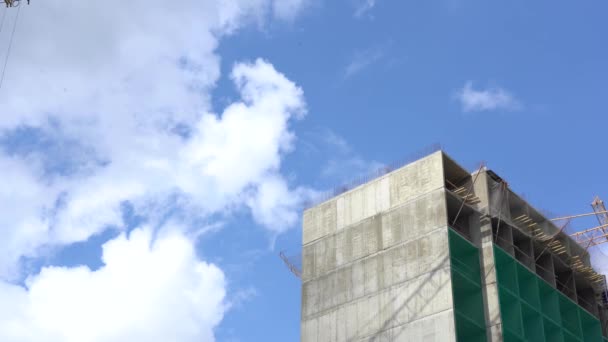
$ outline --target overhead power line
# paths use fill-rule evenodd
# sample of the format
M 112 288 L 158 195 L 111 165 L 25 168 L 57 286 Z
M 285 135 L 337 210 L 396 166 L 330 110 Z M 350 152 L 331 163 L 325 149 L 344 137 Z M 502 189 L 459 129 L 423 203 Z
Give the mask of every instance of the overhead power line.
M 16 30 L 17 24 L 19 17 L 21 6 L 18 6 L 17 11 L 17 13 L 14 21 L 13 26 L 9 39 L 9 43 L 4 63 L 2 70 L 2 72 L 0 75 L 0 91 L 2 88 L 3 83 L 5 75 L 5 74 L 9 59 L 13 41 L 14 35 Z M 6 14 L 6 9 L 3 16 L 3 18 Z M 3 20 L 4 22 L 4 17 Z
M 5 9 L 3 12 L 2 18 L 0 20 L 0 32 L 1 34 L 4 22 L 6 15 L 6 14 L 8 11 L 8 9 Z

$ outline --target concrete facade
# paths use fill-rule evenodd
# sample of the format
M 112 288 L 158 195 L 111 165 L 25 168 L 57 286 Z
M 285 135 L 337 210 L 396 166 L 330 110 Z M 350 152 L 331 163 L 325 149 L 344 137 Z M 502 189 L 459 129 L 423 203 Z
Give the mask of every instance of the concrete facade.
M 536 246 L 533 240 L 519 239 L 517 224 L 512 222 L 518 212 L 520 203 L 505 204 L 504 196 L 496 196 L 497 177 L 487 170 L 471 175 L 439 151 L 304 211 L 303 219 L 301 340 L 305 342 L 406 341 L 456 341 L 450 258 L 448 246 L 448 227 L 460 227 L 458 231 L 480 249 L 481 278 L 488 341 L 502 341 L 501 321 L 492 248 L 498 236 L 515 246 L 530 250 L 533 259 Z M 551 264 L 551 274 L 543 278 L 557 277 L 558 269 L 553 269 L 554 255 L 548 258 L 544 256 L 530 265 L 533 269 L 538 262 L 545 266 Z M 557 228 L 546 222 L 536 219 L 546 232 L 554 232 Z M 570 250 L 578 247 L 567 237 L 562 237 Z M 496 218 L 505 222 L 497 231 Z M 574 287 L 572 298 L 577 299 L 578 293 Z
M 447 218 L 442 165 L 442 154 L 438 152 L 306 211 L 303 218 L 302 341 L 454 341 L 454 324 L 447 238 Z

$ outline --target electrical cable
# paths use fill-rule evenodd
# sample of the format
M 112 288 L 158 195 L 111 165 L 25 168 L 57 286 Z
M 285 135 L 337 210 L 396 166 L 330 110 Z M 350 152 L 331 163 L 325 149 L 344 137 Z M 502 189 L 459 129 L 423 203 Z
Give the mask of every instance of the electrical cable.
M 3 12 L 2 18 L 0 20 L 0 32 L 2 32 L 2 30 L 4 22 L 6 15 L 7 11 L 8 13 L 8 8 L 6 8 Z
M 3 67 L 2 72 L 0 75 L 0 89 L 1 91 L 4 79 L 4 78 L 9 59 L 13 41 L 14 35 L 16 30 L 17 24 L 19 17 L 21 6 L 18 6 L 16 15 L 15 20 L 13 24 L 13 28 L 9 39 L 9 43 Z

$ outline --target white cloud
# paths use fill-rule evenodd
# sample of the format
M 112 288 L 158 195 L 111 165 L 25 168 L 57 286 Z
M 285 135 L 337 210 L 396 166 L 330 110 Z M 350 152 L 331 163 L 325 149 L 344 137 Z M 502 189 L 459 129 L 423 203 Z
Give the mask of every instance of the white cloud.
M 4 275 L 12 273 L 16 261 L 22 256 L 36 256 L 37 248 L 49 244 L 66 244 L 84 240 L 110 225 L 123 227 L 121 205 L 125 200 L 133 203 L 141 214 L 150 215 L 165 209 L 166 199 L 177 193 L 184 195 L 189 211 L 204 216 L 233 205 L 248 205 L 254 212 L 254 217 L 274 232 L 280 224 L 282 230 L 294 224 L 295 211 L 308 192 L 300 190 L 291 191 L 279 172 L 282 155 L 291 150 L 294 136 L 289 129 L 289 122 L 303 116 L 305 108 L 301 90 L 266 62 L 259 60 L 251 64 L 237 64 L 232 75 L 244 100 L 229 105 L 221 115 L 206 113 L 190 126 L 190 137 L 186 139 L 160 128 L 139 126 L 129 120 L 117 121 L 117 130 L 110 129 L 103 124 L 104 117 L 91 117 L 98 120 L 95 124 L 61 121 L 66 125 L 74 125 L 73 129 L 80 128 L 79 133 L 71 133 L 76 141 L 86 141 L 88 136 L 99 136 L 102 143 L 93 145 L 107 163 L 90 172 L 65 177 L 57 176 L 49 182 L 40 177 L 40 171 L 28 164 L 31 158 L 19 159 L 0 155 L 0 164 L 15 175 L 15 181 L 0 193 L 0 201 L 5 208 L 14 207 L 14 211 L 2 219 L 0 271 Z M 273 193 L 276 197 L 272 202 L 257 195 L 265 192 L 269 183 L 282 183 L 282 191 Z M 113 140 L 110 146 L 102 145 L 108 140 Z M 63 204 L 57 208 L 56 203 L 61 200 Z M 260 215 L 260 208 L 264 208 L 264 215 Z M 269 204 L 277 205 L 276 211 Z
M 288 152 L 292 147 L 293 134 L 287 128 L 290 119 L 303 117 L 305 111 L 302 90 L 275 70 L 271 65 L 259 59 L 253 64 L 237 64 L 231 76 L 237 85 L 244 102 L 233 103 L 226 108 L 221 118 L 213 115 L 205 115 L 196 127 L 196 133 L 183 151 L 183 158 L 190 164 L 201 168 L 201 172 L 212 179 L 224 192 L 233 193 L 242 189 L 250 183 L 261 180 L 268 170 L 276 171 L 280 164 L 281 152 Z
M 371 48 L 366 50 L 355 53 L 351 61 L 349 62 L 344 71 L 344 76 L 347 78 L 359 73 L 368 67 L 372 65 L 377 62 L 384 57 L 384 53 L 383 49 L 379 48 Z
M 15 173 L 18 181 L 0 193 L 0 205 L 16 209 L 0 222 L 0 275 L 8 276 L 14 273 L 14 267 L 20 256 L 36 256 L 39 247 L 84 240 L 110 225 L 122 228 L 121 203 L 130 200 L 142 214 L 152 214 L 164 209 L 168 198 L 177 192 L 183 195 L 194 213 L 204 216 L 230 206 L 245 204 L 255 208 L 255 200 L 244 197 L 242 193 L 266 183 L 265 177 L 280 178 L 281 156 L 292 149 L 293 135 L 289 128 L 290 122 L 303 116 L 305 112 L 302 90 L 264 61 L 236 64 L 232 75 L 243 100 L 232 103 L 219 116 L 210 110 L 209 93 L 219 75 L 219 60 L 214 51 L 222 34 L 228 33 L 259 12 L 250 2 L 229 1 L 213 2 L 187 1 L 177 6 L 162 2 L 134 1 L 124 5 L 119 12 L 105 4 L 85 6 L 78 2 L 50 1 L 28 7 L 12 59 L 13 63 L 0 96 L 4 115 L 0 116 L 0 130 L 7 134 L 26 126 L 44 132 L 46 140 L 63 139 L 86 147 L 87 153 L 72 156 L 76 171 L 68 175 L 46 175 L 42 153 L 14 156 L 0 154 L 0 162 Z M 283 194 L 296 203 L 300 192 L 292 193 L 288 190 Z M 175 133 L 176 126 L 185 128 L 187 137 Z
M 307 0 L 275 0 L 273 3 L 273 9 L 274 13 L 277 17 L 282 18 L 286 20 L 292 20 L 307 4 Z
M 356 7 L 354 15 L 358 18 L 362 17 L 364 15 L 370 11 L 374 8 L 376 4 L 376 0 L 359 0 Z
M 247 24 L 267 17 L 291 20 L 304 3 L 298 0 L 281 10 L 273 0 L 184 1 L 177 5 L 168 2 L 135 0 L 113 6 L 106 3 L 69 0 L 50 0 L 33 4 L 22 11 L 10 63 L 0 97 L 0 165 L 4 187 L 0 188 L 0 274 L 0 341 L 169 341 L 213 341 L 213 329 L 225 313 L 223 273 L 214 266 L 195 259 L 191 246 L 197 234 L 214 225 L 198 226 L 194 222 L 236 208 L 250 208 L 253 218 L 274 234 L 294 223 L 295 212 L 310 190 L 291 187 L 280 171 L 283 156 L 294 148 L 293 122 L 305 116 L 306 108 L 302 90 L 265 60 L 235 64 L 231 75 L 240 97 L 217 113 L 211 105 L 211 92 L 220 76 L 220 58 L 215 51 L 222 37 Z M 30 275 L 27 290 L 8 283 L 25 275 L 19 261 L 24 257 L 38 258 L 44 251 L 85 240 L 111 226 L 119 230 L 125 229 L 121 208 L 126 201 L 133 205 L 137 215 L 145 216 L 151 227 L 136 231 L 129 240 L 123 236 L 106 245 L 104 252 L 105 267 L 94 272 L 84 268 L 46 268 L 38 275 Z M 175 207 L 187 214 L 171 221 L 179 224 L 162 227 L 160 238 L 152 245 L 149 235 Z M 33 145 L 9 137 L 38 136 Z
M 58 193 L 58 191 L 41 183 L 27 166 L 22 161 L 0 155 L 0 169 L 2 173 L 3 185 L 0 189 L 0 202 L 2 206 L 3 213 L 0 217 L 0 276 L 14 278 L 18 272 L 15 264 L 20 256 L 26 255 L 46 240 L 46 233 L 50 224 L 50 219 L 42 208 L 53 208 L 53 201 L 49 196 L 50 192 Z
M 103 250 L 104 266 L 96 271 L 92 271 L 85 267 L 73 268 L 52 267 L 43 269 L 39 274 L 28 279 L 26 289 L 0 280 L 0 340 L 14 342 L 60 341 L 64 342 L 125 341 L 213 341 L 213 329 L 221 320 L 227 308 L 225 297 L 226 280 L 222 271 L 214 265 L 197 260 L 191 242 L 181 234 L 173 233 L 159 237 L 152 244 L 150 228 L 135 229 L 128 239 L 124 234 L 104 245 Z
M 461 104 L 462 110 L 466 112 L 479 111 L 508 110 L 516 110 L 521 108 L 521 105 L 517 99 L 509 92 L 499 87 L 495 87 L 486 89 L 474 89 L 471 81 L 465 82 L 465 86 L 456 93 L 455 97 Z
M 290 191 L 286 182 L 283 178 L 270 176 L 264 179 L 253 193 L 249 200 L 249 205 L 256 221 L 262 223 L 276 234 L 284 232 L 295 224 L 299 217 L 299 213 L 298 209 L 304 201 L 314 198 L 320 194 L 316 191 L 305 188 L 299 188 L 294 191 Z

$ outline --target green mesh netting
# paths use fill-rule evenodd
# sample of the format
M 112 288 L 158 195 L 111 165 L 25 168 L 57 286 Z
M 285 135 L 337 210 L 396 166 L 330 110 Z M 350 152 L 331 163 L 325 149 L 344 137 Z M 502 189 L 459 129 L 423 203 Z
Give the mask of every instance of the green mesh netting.
M 481 286 L 481 276 L 479 260 L 479 250 L 472 244 L 453 230 L 449 228 L 449 245 L 451 265 L 452 286 L 455 316 L 455 324 L 457 341 L 462 342 L 468 341 L 475 342 L 479 342 L 486 341 L 486 333 L 483 300 Z
M 513 341 L 602 342 L 601 327 L 598 319 L 529 270 L 499 247 L 494 244 L 494 254 L 500 304 L 500 310 L 503 326 L 503 337 L 505 342 Z

